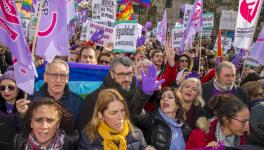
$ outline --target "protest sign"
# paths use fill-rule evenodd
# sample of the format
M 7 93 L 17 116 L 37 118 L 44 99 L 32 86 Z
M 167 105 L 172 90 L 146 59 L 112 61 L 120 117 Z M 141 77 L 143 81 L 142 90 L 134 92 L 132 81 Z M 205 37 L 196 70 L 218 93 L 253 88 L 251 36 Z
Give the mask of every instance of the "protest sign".
M 86 39 L 87 34 L 87 30 L 88 20 L 84 23 L 83 23 L 81 31 L 80 38 L 81 41 L 85 41 L 87 38 Z
M 87 26 L 86 30 L 87 28 L 86 35 L 86 41 L 90 40 L 93 34 L 97 29 L 101 29 L 104 30 L 104 34 L 102 39 L 95 43 L 97 45 L 105 47 L 107 46 L 107 43 L 112 42 L 113 33 L 114 29 L 110 27 L 100 24 L 93 22 L 88 20 L 86 23 Z
M 128 52 L 132 53 L 136 52 L 136 48 L 137 40 L 140 35 L 139 33 L 141 33 L 141 29 L 137 28 L 139 27 L 137 21 L 133 21 L 135 20 L 131 21 L 119 21 L 115 22 L 114 33 L 114 38 L 113 36 L 114 42 L 114 47 L 113 51 L 116 52 Z
M 185 7 L 183 21 L 184 27 L 186 27 L 188 19 L 189 19 L 190 14 L 192 10 L 193 5 L 187 4 L 185 4 Z
M 255 29 L 259 18 L 263 2 L 263 0 L 259 0 L 251 1 L 250 3 L 244 0 L 240 0 L 239 3 L 239 11 L 237 17 L 235 32 L 234 46 L 238 48 L 241 48 L 246 50 L 250 50 L 250 48 L 253 36 L 254 36 Z
M 117 1 L 115 0 L 93 0 L 92 3 L 92 21 L 97 23 L 106 25 L 110 27 L 114 27 L 114 23 L 116 19 L 116 11 Z
M 224 30 L 235 30 L 236 24 L 237 15 L 237 11 L 230 11 L 222 10 L 222 12 L 220 22 L 219 29 Z
M 214 22 L 214 13 L 203 13 L 203 20 L 202 25 L 203 23 L 203 28 L 213 28 Z
M 178 27 L 180 28 L 176 28 L 172 29 L 171 33 L 171 37 L 172 47 L 175 48 L 179 48 L 180 42 L 183 36 L 184 28 L 182 27 Z

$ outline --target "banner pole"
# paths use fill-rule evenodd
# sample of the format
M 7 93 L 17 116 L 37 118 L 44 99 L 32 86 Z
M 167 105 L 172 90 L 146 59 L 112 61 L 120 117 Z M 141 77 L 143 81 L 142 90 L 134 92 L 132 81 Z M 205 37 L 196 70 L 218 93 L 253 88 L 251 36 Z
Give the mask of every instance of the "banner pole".
M 248 60 L 249 54 L 250 52 L 246 50 L 247 53 L 246 56 L 242 69 L 242 70 L 239 81 L 239 86 L 241 82 L 243 77 L 246 64 Z
M 32 44 L 32 49 L 31 54 L 32 52 L 32 59 L 34 63 L 35 61 L 35 54 L 36 44 L 39 28 L 40 20 L 42 12 L 43 2 L 43 0 L 41 0 L 38 8 L 39 8 L 37 20 L 36 29 Z

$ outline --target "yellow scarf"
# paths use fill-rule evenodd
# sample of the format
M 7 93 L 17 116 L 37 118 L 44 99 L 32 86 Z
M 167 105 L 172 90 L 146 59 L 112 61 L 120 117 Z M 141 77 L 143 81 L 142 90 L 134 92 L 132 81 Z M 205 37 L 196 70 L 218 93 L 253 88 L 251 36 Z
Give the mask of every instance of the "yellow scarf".
M 128 122 L 126 121 L 124 122 L 124 126 L 122 131 L 120 132 L 113 129 L 108 126 L 105 122 L 106 121 L 101 121 L 98 130 L 99 134 L 103 137 L 104 141 L 103 140 L 104 150 L 126 150 L 127 146 L 126 145 L 126 141 L 125 137 L 128 135 L 130 128 L 129 130 Z M 119 144 L 119 149 L 118 146 L 113 142 L 118 142 Z

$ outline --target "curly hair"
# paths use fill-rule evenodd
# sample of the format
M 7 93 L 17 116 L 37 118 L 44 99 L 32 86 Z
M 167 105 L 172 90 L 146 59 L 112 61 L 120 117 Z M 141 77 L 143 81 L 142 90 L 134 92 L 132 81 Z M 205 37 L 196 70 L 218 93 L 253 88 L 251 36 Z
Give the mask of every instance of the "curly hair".
M 176 93 L 176 89 L 169 87 L 166 87 L 162 88 L 158 94 L 158 98 L 157 96 L 158 102 L 161 102 L 160 101 L 163 93 L 170 90 L 171 91 L 172 91 L 175 98 L 175 102 L 178 107 L 176 114 L 175 119 L 177 119 L 178 123 L 185 122 L 186 119 L 185 114 L 184 108 L 183 105 L 183 101 L 177 98 Z M 158 104 L 159 108 L 160 107 L 160 103 L 159 103 Z
M 27 136 L 30 134 L 31 130 L 30 123 L 31 125 L 31 120 L 33 116 L 34 111 L 38 108 L 45 105 L 51 107 L 55 107 L 58 112 L 59 116 L 60 125 L 59 129 L 61 129 L 68 133 L 72 132 L 74 128 L 73 118 L 68 109 L 67 109 L 59 102 L 54 99 L 50 97 L 47 97 L 43 98 L 30 104 L 29 108 L 25 115 L 22 119 L 22 121 L 19 128 L 19 131 L 26 136 Z

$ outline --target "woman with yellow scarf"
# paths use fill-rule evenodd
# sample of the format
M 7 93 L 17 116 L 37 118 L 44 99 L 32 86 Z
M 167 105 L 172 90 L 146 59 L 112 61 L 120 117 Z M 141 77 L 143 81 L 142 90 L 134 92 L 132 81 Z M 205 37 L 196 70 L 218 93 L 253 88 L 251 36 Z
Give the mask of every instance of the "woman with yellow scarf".
M 124 99 L 116 90 L 112 89 L 105 89 L 100 92 L 95 107 L 91 121 L 87 124 L 82 133 L 80 144 L 78 150 L 143 150 L 147 149 L 150 150 L 155 148 L 147 146 L 145 140 L 141 131 L 133 127 L 129 119 L 129 113 L 127 105 Z

